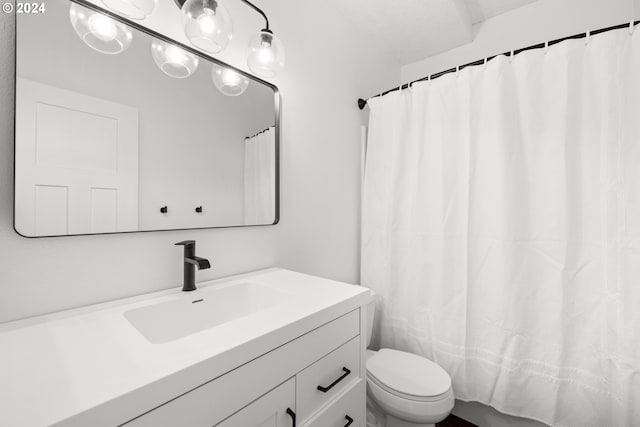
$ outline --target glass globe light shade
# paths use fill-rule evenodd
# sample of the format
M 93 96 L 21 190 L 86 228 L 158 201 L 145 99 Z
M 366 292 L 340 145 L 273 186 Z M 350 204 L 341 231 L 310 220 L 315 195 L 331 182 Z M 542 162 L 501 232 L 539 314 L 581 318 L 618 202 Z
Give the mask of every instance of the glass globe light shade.
M 96 12 L 72 2 L 69 12 L 71 24 L 77 34 L 83 42 L 96 51 L 107 54 L 117 54 L 123 52 L 130 46 L 132 39 L 132 32 L 127 26 L 105 15 Z
M 153 59 L 159 68 L 166 74 L 171 77 L 178 78 L 184 78 L 188 77 L 196 71 L 199 61 L 197 56 L 182 49 L 174 45 L 158 40 L 154 40 L 151 47 Z
M 211 53 L 217 53 L 226 48 L 232 38 L 233 26 L 229 13 L 219 0 L 187 0 L 182 7 L 182 21 L 185 34 L 192 44 L 197 47 Z
M 212 79 L 215 85 L 222 94 L 229 96 L 238 96 L 245 92 L 249 84 L 249 79 L 237 72 L 231 69 L 215 65 L 212 67 Z
M 131 19 L 140 20 L 145 18 L 154 12 L 158 4 L 158 0 L 102 0 L 102 3 L 106 5 L 110 9 L 119 13 Z
M 285 64 L 285 56 L 284 47 L 280 40 L 269 30 L 262 30 L 261 32 L 253 36 L 250 40 L 248 47 L 247 63 L 251 71 L 260 76 L 269 78 L 275 76 Z

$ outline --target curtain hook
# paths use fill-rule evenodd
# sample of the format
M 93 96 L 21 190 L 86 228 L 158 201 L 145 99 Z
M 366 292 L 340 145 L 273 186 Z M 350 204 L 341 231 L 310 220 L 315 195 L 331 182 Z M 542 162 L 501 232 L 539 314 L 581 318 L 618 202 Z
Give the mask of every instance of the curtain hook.
M 635 26 L 634 23 L 633 19 L 630 23 L 629 28 L 629 34 L 632 35 L 633 35 Z
M 488 60 L 486 56 L 484 59 L 483 65 L 483 69 L 486 69 L 487 67 Z
M 591 39 L 591 32 L 589 31 L 587 31 L 585 35 L 585 45 L 588 45 L 590 43 Z
M 549 49 L 549 42 L 547 41 L 545 41 L 544 48 L 544 54 L 546 55 Z
M 456 69 L 456 78 L 460 77 L 459 76 L 460 66 L 457 66 Z

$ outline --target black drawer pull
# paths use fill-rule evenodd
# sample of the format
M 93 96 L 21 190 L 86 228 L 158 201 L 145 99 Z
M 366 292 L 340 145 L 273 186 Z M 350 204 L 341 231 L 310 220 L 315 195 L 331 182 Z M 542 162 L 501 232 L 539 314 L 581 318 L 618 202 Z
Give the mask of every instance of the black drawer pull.
M 296 415 L 294 411 L 287 407 L 286 412 L 292 419 L 292 427 L 296 427 Z
M 347 427 L 350 426 L 353 422 L 355 420 L 348 415 L 346 415 L 345 418 L 347 421 L 347 423 L 343 426 L 345 427 Z
M 318 390 L 325 393 L 332 389 L 335 386 L 341 381 L 348 376 L 351 372 L 348 368 L 344 367 L 342 369 L 344 373 L 343 375 L 342 375 L 332 383 L 328 386 L 326 387 L 318 385 L 316 390 Z

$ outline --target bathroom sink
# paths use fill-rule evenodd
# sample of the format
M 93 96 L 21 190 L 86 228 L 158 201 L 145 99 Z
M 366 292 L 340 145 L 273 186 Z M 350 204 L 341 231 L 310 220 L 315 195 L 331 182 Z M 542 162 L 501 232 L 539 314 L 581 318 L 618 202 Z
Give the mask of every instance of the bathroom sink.
M 200 289 L 194 292 L 186 292 L 177 299 L 134 309 L 124 312 L 125 317 L 150 343 L 159 344 L 169 342 L 203 330 L 217 326 L 273 307 L 285 303 L 292 296 L 272 288 L 254 283 L 239 283 L 221 288 L 213 287 Z

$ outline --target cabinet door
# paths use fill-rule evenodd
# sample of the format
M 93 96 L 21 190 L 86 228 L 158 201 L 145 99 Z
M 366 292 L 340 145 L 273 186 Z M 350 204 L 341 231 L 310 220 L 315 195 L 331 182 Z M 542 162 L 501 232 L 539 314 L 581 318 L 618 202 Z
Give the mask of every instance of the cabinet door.
M 294 414 L 295 408 L 295 377 L 282 384 L 215 426 L 218 427 L 291 427 L 295 425 L 292 416 L 286 411 L 289 410 Z

